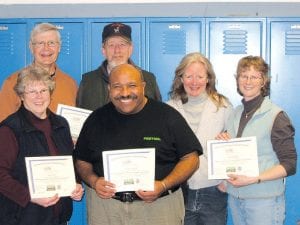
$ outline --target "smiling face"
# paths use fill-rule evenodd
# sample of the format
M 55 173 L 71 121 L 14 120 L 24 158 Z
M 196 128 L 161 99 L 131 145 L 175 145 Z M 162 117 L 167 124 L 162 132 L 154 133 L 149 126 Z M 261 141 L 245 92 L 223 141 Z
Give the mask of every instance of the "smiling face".
M 50 103 L 50 91 L 46 84 L 42 81 L 32 81 L 25 84 L 25 87 L 23 95 L 21 97 L 21 101 L 22 99 L 25 108 L 39 118 L 43 119 L 47 117 L 46 110 Z
M 142 110 L 148 99 L 144 95 L 145 83 L 142 79 L 142 75 L 134 66 L 127 64 L 122 64 L 122 65 L 115 67 L 112 71 L 109 78 L 109 86 L 108 86 L 110 98 L 112 102 L 118 111 L 123 114 L 134 114 Z
M 186 67 L 184 75 L 182 77 L 182 81 L 184 89 L 188 96 L 192 96 L 194 97 L 198 96 L 206 90 L 206 86 L 208 82 L 207 73 L 207 71 L 203 63 L 197 62 L 195 62 Z
M 239 76 L 238 77 L 238 86 L 239 90 L 242 94 L 246 102 L 254 98 L 261 94 L 261 90 L 264 85 L 264 80 L 262 75 L 259 71 L 255 70 L 253 66 L 251 66 L 251 67 L 240 72 Z
M 54 66 L 61 48 L 60 41 L 56 31 L 52 30 L 51 30 L 43 32 L 39 33 L 38 33 L 33 37 L 30 43 L 30 48 L 33 55 L 35 64 L 45 69 L 50 70 L 48 69 Z
M 129 58 L 130 58 L 133 50 L 133 47 L 131 42 L 120 36 L 112 36 L 114 37 L 110 37 L 103 43 L 102 48 L 102 52 L 106 59 L 107 59 L 110 69 L 114 68 L 116 66 L 127 63 Z

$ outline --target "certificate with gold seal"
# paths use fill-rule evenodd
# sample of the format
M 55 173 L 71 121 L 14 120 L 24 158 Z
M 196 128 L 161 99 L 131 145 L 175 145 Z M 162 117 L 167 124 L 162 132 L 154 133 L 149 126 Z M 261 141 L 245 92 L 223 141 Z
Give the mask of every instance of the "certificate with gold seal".
M 118 150 L 106 151 L 102 152 L 103 157 L 104 175 L 105 179 L 115 184 L 116 186 L 117 192 L 126 191 L 138 191 L 136 190 L 153 191 L 154 189 L 155 165 L 155 148 L 140 148 L 138 149 L 130 149 Z
M 257 152 L 257 146 L 256 137 L 244 137 L 242 138 L 237 138 L 231 139 L 227 141 L 221 140 L 211 140 L 207 141 L 208 172 L 208 179 L 228 179 L 227 174 L 233 174 L 251 176 L 255 177 L 259 175 L 258 161 Z
M 32 157 L 25 157 L 27 176 L 30 193 L 31 198 L 40 198 L 53 197 L 56 193 L 61 197 L 66 196 L 70 196 L 72 192 L 76 187 L 75 175 L 73 161 L 72 156 L 68 155 L 69 156 L 54 156 Z

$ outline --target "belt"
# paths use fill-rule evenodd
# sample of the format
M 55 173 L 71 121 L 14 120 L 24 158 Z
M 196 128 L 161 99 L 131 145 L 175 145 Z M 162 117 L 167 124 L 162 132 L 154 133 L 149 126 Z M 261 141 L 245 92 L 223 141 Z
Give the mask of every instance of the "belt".
M 138 200 L 143 200 L 134 192 L 117 192 L 113 198 L 122 202 L 132 202 Z M 179 188 L 179 186 L 177 186 L 162 193 L 158 198 L 166 196 L 178 190 Z

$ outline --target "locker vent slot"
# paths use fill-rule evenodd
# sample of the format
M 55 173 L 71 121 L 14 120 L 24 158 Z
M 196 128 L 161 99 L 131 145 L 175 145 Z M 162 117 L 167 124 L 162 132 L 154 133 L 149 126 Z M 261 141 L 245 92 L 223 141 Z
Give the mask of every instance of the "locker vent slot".
M 7 54 L 13 55 L 15 54 L 14 43 L 14 33 L 2 32 L 0 30 L 0 55 L 9 55 Z
M 223 54 L 247 54 L 247 31 L 243 30 L 225 30 L 223 33 Z
M 62 42 L 60 55 L 61 54 L 70 55 L 70 45 L 71 47 L 70 38 L 70 33 L 68 32 L 63 32 L 61 29 L 60 33 L 61 31 L 61 38 Z
M 285 55 L 300 55 L 300 32 L 299 30 L 295 30 L 293 31 L 287 31 L 285 35 Z
M 181 30 L 168 30 L 170 31 L 165 31 L 162 36 L 163 39 L 162 44 L 162 54 L 176 54 L 185 55 L 186 53 L 186 32 Z

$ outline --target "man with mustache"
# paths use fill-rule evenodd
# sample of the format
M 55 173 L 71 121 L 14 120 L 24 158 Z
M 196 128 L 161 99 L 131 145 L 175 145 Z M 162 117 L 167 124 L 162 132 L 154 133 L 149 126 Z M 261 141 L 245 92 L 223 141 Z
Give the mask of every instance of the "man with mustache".
M 149 98 L 145 96 L 145 83 L 142 73 L 135 66 L 128 64 L 123 64 L 113 68 L 109 77 L 108 91 L 111 102 L 96 110 L 88 117 L 80 133 L 74 152 L 75 164 L 76 168 L 84 182 L 89 186 L 90 191 L 87 195 L 88 225 L 123 225 L 127 224 L 134 225 L 163 225 L 167 224 L 182 225 L 184 216 L 184 203 L 180 184 L 189 178 L 199 165 L 199 156 L 202 152 L 202 148 L 198 140 L 180 113 L 166 104 Z M 104 178 L 102 151 L 111 150 L 134 149 L 155 148 L 155 178 L 153 191 L 138 190 L 127 192 L 117 192 L 115 184 Z

